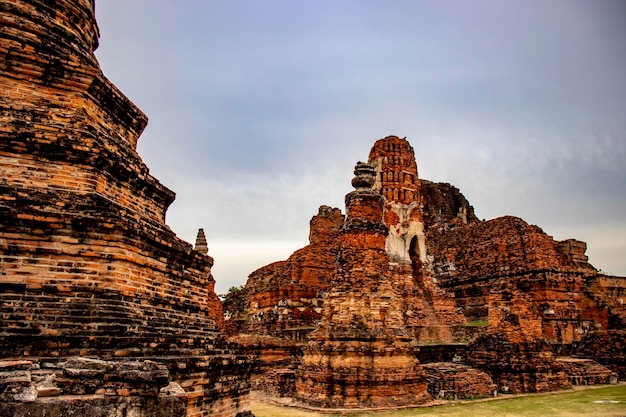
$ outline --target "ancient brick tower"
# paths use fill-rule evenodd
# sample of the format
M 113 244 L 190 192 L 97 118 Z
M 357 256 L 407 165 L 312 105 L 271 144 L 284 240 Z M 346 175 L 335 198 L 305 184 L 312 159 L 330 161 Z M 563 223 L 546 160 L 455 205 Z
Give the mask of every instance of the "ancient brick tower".
M 352 183 L 356 190 L 346 195 L 346 218 L 340 236 L 338 264 L 332 286 L 324 297 L 324 313 L 317 329 L 310 335 L 308 344 L 303 347 L 304 356 L 296 379 L 297 399 L 322 407 L 383 407 L 421 403 L 427 398 L 425 374 L 415 356 L 415 347 L 412 336 L 404 324 L 404 308 L 401 295 L 388 275 L 389 261 L 385 248 L 388 229 L 382 220 L 385 197 L 371 189 L 374 183 L 375 171 L 370 165 L 359 163 L 355 169 L 355 177 Z
M 425 228 L 423 220 L 421 198 L 421 185 L 413 149 L 406 139 L 395 136 L 389 136 L 376 141 L 369 154 L 368 163 L 374 167 L 376 173 L 373 191 L 385 197 L 383 221 L 389 230 L 385 246 L 389 262 L 389 273 L 396 286 L 403 288 L 403 298 L 406 303 L 406 324 L 420 344 L 449 343 L 453 341 L 454 337 L 451 326 L 465 324 L 465 318 L 456 311 L 453 295 L 440 289 L 432 279 L 427 265 Z
M 386 198 L 385 211 L 385 222 L 389 228 L 389 233 L 386 246 L 389 255 L 392 261 L 410 261 L 413 255 L 422 263 L 426 257 L 424 231 L 420 202 L 420 183 L 413 149 L 407 141 L 394 136 L 389 136 L 376 142 L 370 152 L 368 163 L 374 167 L 377 173 L 374 189 Z
M 0 372 L 16 372 L 21 376 L 10 383 L 0 377 L 0 414 L 5 415 L 39 405 L 37 396 L 53 395 L 60 405 L 67 394 L 97 394 L 84 400 L 98 402 L 98 394 L 112 407 L 136 405 L 138 416 L 150 402 L 164 415 L 248 416 L 248 361 L 225 348 L 215 323 L 222 317 L 211 274 L 212 259 L 179 239 L 164 223 L 165 213 L 175 194 L 152 177 L 136 151 L 136 143 L 147 122 L 146 116 L 103 76 L 93 53 L 99 42 L 93 0 L 0 0 L 0 277 Z M 175 393 L 173 403 L 184 402 L 177 412 L 163 407 L 163 396 Z M 156 394 L 171 381 L 180 386 Z M 47 378 L 46 390 L 39 383 Z

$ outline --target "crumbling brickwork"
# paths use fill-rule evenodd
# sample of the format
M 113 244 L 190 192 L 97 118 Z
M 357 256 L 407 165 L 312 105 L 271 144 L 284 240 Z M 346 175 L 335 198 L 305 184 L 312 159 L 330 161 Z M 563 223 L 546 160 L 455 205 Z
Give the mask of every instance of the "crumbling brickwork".
M 562 344 L 569 344 L 579 340 L 585 332 L 597 326 L 606 329 L 609 324 L 609 311 L 604 303 L 599 303 L 594 300 L 589 284 L 597 279 L 598 273 L 579 253 L 584 244 L 574 244 L 572 240 L 558 243 L 536 226 L 530 225 L 517 217 L 507 216 L 484 222 L 477 222 L 448 229 L 440 228 L 432 229 L 428 235 L 428 250 L 432 257 L 432 270 L 439 284 L 455 292 L 457 302 L 469 319 L 488 319 L 490 326 L 502 330 L 500 326 L 506 324 L 506 315 L 499 315 L 500 309 L 495 299 L 518 297 L 519 303 L 509 302 L 507 308 L 529 308 L 527 316 L 533 315 L 533 326 L 523 326 L 526 336 L 540 337 Z M 576 248 L 578 255 L 572 255 L 572 248 Z
M 500 386 L 521 392 L 526 390 L 537 391 L 554 389 L 565 383 L 560 370 L 562 366 L 542 353 L 549 345 L 553 353 L 575 349 L 577 343 L 597 329 L 617 329 L 623 321 L 624 311 L 620 298 L 624 293 L 624 278 L 602 276 L 587 261 L 585 243 L 571 239 L 559 243 L 540 229 L 512 216 L 506 216 L 488 221 L 457 224 L 452 227 L 433 227 L 429 229 L 427 244 L 434 276 L 444 288 L 454 291 L 458 305 L 470 320 L 485 320 L 488 324 L 487 333 L 470 345 L 465 359 L 471 364 L 487 371 Z M 498 350 L 518 359 L 500 363 L 504 356 L 497 356 Z M 618 372 L 620 359 L 611 362 L 613 371 Z M 475 343 L 483 346 L 493 342 L 493 346 L 484 350 Z M 588 356 L 601 362 L 600 351 L 596 351 L 596 357 Z M 573 372 L 576 368 L 568 367 L 567 371 Z M 570 375 L 572 381 L 577 379 Z
M 460 399 L 469 399 L 482 398 L 492 396 L 496 393 L 496 386 L 489 375 L 474 368 L 458 363 L 435 362 L 422 365 L 428 376 L 428 391 L 434 398 L 451 399 L 455 400 Z
M 590 332 L 584 335 L 576 352 L 576 356 L 580 358 L 592 359 L 605 366 L 617 374 L 620 380 L 626 380 L 626 330 L 619 328 L 620 329 L 600 330 Z
M 617 374 L 606 367 L 590 359 L 586 359 L 568 357 L 558 358 L 559 364 L 563 367 L 571 385 L 585 385 L 608 384 L 616 384 L 619 379 Z
M 621 329 L 625 322 L 626 279 L 601 275 L 586 259 L 586 243 L 571 239 L 558 242 L 538 228 L 512 215 L 481 222 L 462 193 L 450 184 L 429 182 L 418 178 L 413 149 L 405 139 L 389 136 L 377 141 L 371 149 L 367 164 L 357 166 L 364 174 L 354 179 L 355 198 L 348 196 L 342 230 L 338 209 L 331 233 L 315 250 L 326 248 L 327 257 L 315 257 L 326 277 L 323 287 L 309 279 L 307 289 L 311 294 L 317 284 L 316 312 L 321 316 L 306 323 L 291 320 L 294 310 L 312 301 L 291 289 L 301 287 L 302 276 L 293 265 L 305 253 L 310 253 L 312 245 L 294 254 L 288 261 L 271 264 L 253 273 L 241 295 L 242 300 L 255 302 L 241 309 L 254 314 L 241 316 L 255 324 L 247 327 L 249 333 L 273 331 L 276 338 L 265 348 L 257 346 L 257 358 L 270 358 L 278 340 L 289 338 L 297 343 L 317 325 L 304 349 L 302 366 L 296 373 L 296 394 L 302 401 L 323 406 L 361 406 L 367 403 L 363 396 L 378 396 L 375 384 L 367 384 L 364 376 L 345 369 L 350 362 L 369 370 L 348 344 L 375 355 L 381 345 L 402 356 L 410 350 L 403 340 L 392 343 L 382 337 L 388 327 L 407 335 L 412 345 L 422 347 L 421 352 L 413 348 L 412 355 L 426 362 L 465 359 L 465 364 L 480 368 L 467 370 L 469 376 L 487 373 L 502 390 L 521 392 L 558 389 L 577 379 L 566 372 L 580 372 L 574 367 L 564 367 L 556 359 L 556 353 L 575 351 L 578 342 L 597 329 Z M 443 371 L 458 368 L 446 363 L 439 378 L 459 393 L 478 387 L 463 386 Z M 624 359 L 607 360 L 609 355 L 599 354 L 597 359 L 618 373 Z M 343 384 L 365 387 L 340 394 L 333 391 L 338 374 Z M 382 233 L 375 234 L 365 224 L 385 226 L 384 251 Z M 291 365 L 281 361 L 281 372 L 296 367 L 291 355 Z M 377 345 L 363 343 L 373 331 Z M 350 245 L 361 248 L 358 256 L 351 254 Z M 289 331 L 281 322 L 301 325 Z M 263 367 L 270 370 L 273 366 L 265 359 Z M 382 203 L 382 223 L 378 209 Z
M 500 392 L 520 393 L 525 392 L 543 392 L 559 390 L 571 386 L 563 367 L 557 360 L 549 343 L 542 339 L 537 339 L 526 341 L 509 342 L 508 335 L 496 332 L 478 338 L 469 344 L 465 357 L 464 362 L 489 374 Z
M 321 206 L 317 215 L 310 220 L 309 245 L 297 251 L 285 261 L 276 262 L 258 269 L 250 275 L 245 287 L 246 302 L 244 307 L 246 313 L 236 310 L 226 312 L 235 320 L 243 313 L 247 316 L 235 331 L 244 333 L 267 334 L 300 338 L 299 331 L 312 330 L 321 317 L 322 305 L 322 296 L 328 287 L 335 265 L 338 249 L 338 236 L 345 217 L 340 210 L 326 206 Z
M 244 358 L 227 348 L 217 330 L 222 314 L 210 271 L 214 260 L 177 238 L 163 221 L 175 194 L 152 177 L 136 151 L 137 141 L 147 122 L 147 117 L 103 75 L 92 51 L 97 47 L 98 33 L 92 0 L 69 1 L 1 0 L 0 5 L 0 179 L 0 322 L 0 349 L 3 359 L 91 357 L 109 361 L 113 358 L 144 358 L 168 366 L 172 379 L 180 384 L 188 395 L 188 415 L 236 416 L 250 414 L 247 397 L 249 366 Z M 67 393 L 63 387 L 58 393 L 59 401 Z
M 402 301 L 388 274 L 388 257 L 384 248 L 388 231 L 383 219 L 384 197 L 372 190 L 374 171 L 371 166 L 360 163 L 355 168 L 354 191 L 346 196 L 346 219 L 340 237 L 340 254 L 332 285 L 324 298 L 324 315 L 317 329 L 310 335 L 308 344 L 303 348 L 302 364 L 296 375 L 296 396 L 301 401 L 322 407 L 375 407 L 417 404 L 428 398 L 425 375 L 416 358 L 410 334 L 404 325 Z

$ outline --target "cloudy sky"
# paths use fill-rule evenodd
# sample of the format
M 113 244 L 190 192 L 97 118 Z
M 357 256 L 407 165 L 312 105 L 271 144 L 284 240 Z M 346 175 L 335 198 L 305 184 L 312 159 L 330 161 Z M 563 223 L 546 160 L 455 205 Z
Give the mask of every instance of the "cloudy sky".
M 178 194 L 166 221 L 182 239 L 193 242 L 198 228 L 206 229 L 218 294 L 245 282 L 248 274 L 262 265 L 285 258 L 308 241 L 308 222 L 322 204 L 344 209 L 343 197 L 349 191 L 354 163 L 366 159 L 375 140 L 393 134 L 407 138 L 414 147 L 420 178 L 455 184 L 468 199 L 481 219 L 515 214 L 558 239 L 575 238 L 586 241 L 591 263 L 605 272 L 626 276 L 626 2 L 619 0 L 475 0 L 471 1 L 361 0 L 192 0 L 170 1 L 140 0 L 97 0 L 96 10 L 101 36 L 97 56 L 105 74 L 148 115 L 150 122 L 139 143 L 139 152 L 155 177 Z

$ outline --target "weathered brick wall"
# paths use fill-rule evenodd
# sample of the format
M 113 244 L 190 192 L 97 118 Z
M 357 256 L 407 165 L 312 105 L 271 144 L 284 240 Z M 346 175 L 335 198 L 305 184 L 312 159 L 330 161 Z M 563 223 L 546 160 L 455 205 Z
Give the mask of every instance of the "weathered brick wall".
M 269 334 L 288 337 L 293 329 L 314 327 L 321 316 L 322 296 L 328 287 L 335 265 L 338 249 L 338 238 L 344 217 L 339 209 L 321 205 L 318 213 L 310 221 L 309 245 L 296 251 L 285 261 L 276 262 L 259 269 L 250 274 L 245 289 L 246 303 L 240 303 L 238 308 L 245 307 L 245 312 L 235 310 L 227 297 L 226 303 L 232 311 L 228 310 L 228 315 L 236 318 L 245 315 L 245 323 L 238 328 L 238 332 L 246 333 Z
M 586 279 L 583 289 L 588 297 L 606 310 L 608 315 L 608 329 L 622 329 L 626 328 L 626 277 L 610 276 L 599 274 Z
M 586 334 L 580 343 L 574 355 L 581 358 L 592 359 L 605 366 L 618 374 L 621 381 L 626 380 L 626 330 L 621 328 L 610 330 L 599 330 Z
M 145 115 L 103 76 L 93 53 L 98 37 L 93 0 L 26 1 L 0 0 L 0 156 L 0 349 L 2 358 L 60 358 L 83 356 L 102 358 L 143 358 L 167 365 L 173 378 L 188 392 L 189 416 L 213 415 L 218 416 L 250 415 L 248 401 L 250 363 L 228 348 L 215 327 L 222 317 L 221 306 L 213 288 L 212 257 L 194 251 L 189 244 L 180 240 L 164 223 L 165 213 L 175 194 L 154 179 L 136 151 L 137 141 L 147 122 Z M 59 400 L 70 392 L 60 391 Z
M 619 378 L 616 372 L 611 371 L 610 369 L 592 360 L 568 357 L 563 357 L 558 359 L 558 362 L 563 368 L 568 377 L 570 384 L 577 385 L 614 384 L 618 382 Z
M 491 378 L 486 373 L 462 364 L 439 362 L 422 365 L 428 376 L 428 392 L 435 398 L 441 398 L 450 400 L 483 398 L 493 396 L 497 389 Z
M 562 366 L 558 363 L 549 343 L 541 339 L 521 342 L 511 341 L 502 333 L 494 333 L 480 337 L 469 344 L 464 358 L 464 362 L 489 374 L 500 392 L 520 393 L 525 392 L 543 392 L 559 390 L 571 386 Z

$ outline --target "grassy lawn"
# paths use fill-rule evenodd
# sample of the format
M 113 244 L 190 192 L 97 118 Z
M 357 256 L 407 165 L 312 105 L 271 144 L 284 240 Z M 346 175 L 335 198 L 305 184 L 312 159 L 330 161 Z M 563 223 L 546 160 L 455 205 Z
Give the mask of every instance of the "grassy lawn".
M 519 416 L 528 417 L 580 417 L 585 416 L 620 417 L 626 417 L 626 385 L 619 385 L 600 388 L 545 395 L 535 395 L 511 398 L 504 396 L 497 400 L 491 401 L 481 401 L 457 402 L 435 407 L 392 411 L 339 413 L 327 414 L 267 404 L 256 400 L 252 401 L 252 411 L 256 417 L 325 417 L 338 416 L 361 417 L 402 417 L 425 416 L 458 417 L 515 417 Z

